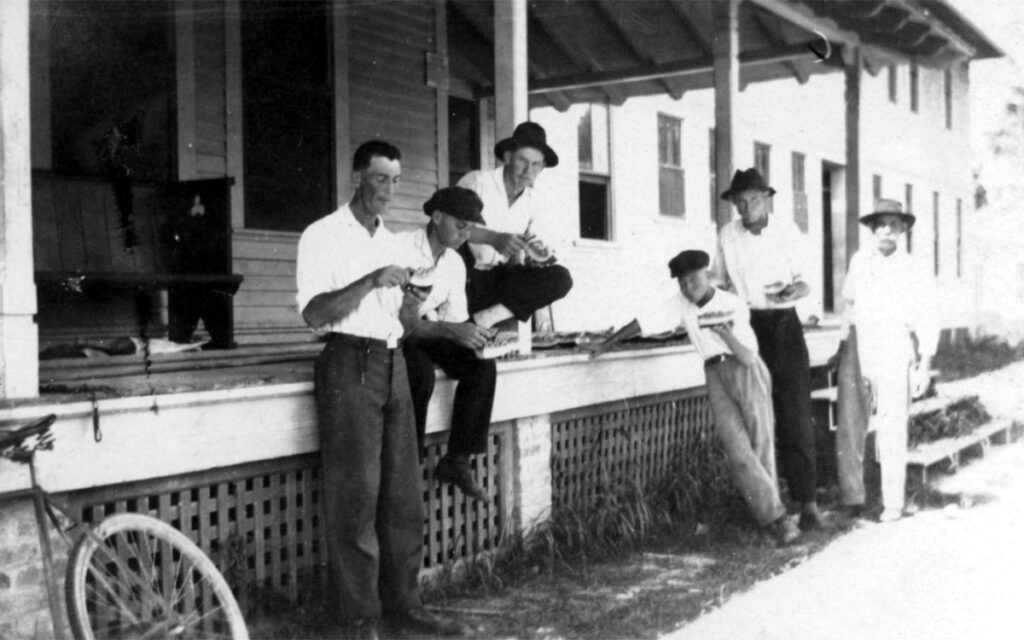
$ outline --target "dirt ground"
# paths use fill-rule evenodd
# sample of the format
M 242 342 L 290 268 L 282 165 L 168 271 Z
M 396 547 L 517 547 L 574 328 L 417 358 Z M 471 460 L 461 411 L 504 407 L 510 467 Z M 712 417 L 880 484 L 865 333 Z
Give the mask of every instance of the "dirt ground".
M 1024 581 L 1024 550 L 1014 538 L 1024 524 L 1024 441 L 990 449 L 987 455 L 964 466 L 957 474 L 935 479 L 930 488 L 912 493 L 919 513 L 897 523 L 852 522 L 826 509 L 827 528 L 805 535 L 794 545 L 780 549 L 743 521 L 699 525 L 696 530 L 647 547 L 620 560 L 549 573 L 537 566 L 532 574 L 500 588 L 435 591 L 427 594 L 428 608 L 467 621 L 477 638 L 540 640 L 580 638 L 822 638 L 1017 637 L 1024 616 L 1014 602 Z M 977 394 L 992 415 L 1024 419 L 1024 361 L 993 372 L 938 386 L 939 395 Z M 288 619 L 253 626 L 253 638 L 334 638 L 338 633 L 317 611 L 293 611 Z

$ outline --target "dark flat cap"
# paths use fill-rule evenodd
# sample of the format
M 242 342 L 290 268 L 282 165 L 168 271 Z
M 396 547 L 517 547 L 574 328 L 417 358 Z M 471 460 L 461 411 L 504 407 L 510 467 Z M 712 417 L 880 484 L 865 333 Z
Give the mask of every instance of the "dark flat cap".
M 480 198 L 474 191 L 460 187 L 448 187 L 437 190 L 423 206 L 424 213 L 429 216 L 435 211 L 439 211 L 465 221 L 483 224 L 484 220 L 481 215 L 483 204 Z
M 706 252 L 698 250 L 686 250 L 681 252 L 668 262 L 671 277 L 676 278 L 687 275 L 694 271 L 708 267 L 710 263 L 710 257 Z
M 737 170 L 734 174 L 729 189 L 722 193 L 720 197 L 724 200 L 729 200 L 732 196 L 744 191 L 753 190 L 757 190 L 766 192 L 770 195 L 774 195 L 777 191 L 768 185 L 756 168 L 751 168 L 744 171 Z

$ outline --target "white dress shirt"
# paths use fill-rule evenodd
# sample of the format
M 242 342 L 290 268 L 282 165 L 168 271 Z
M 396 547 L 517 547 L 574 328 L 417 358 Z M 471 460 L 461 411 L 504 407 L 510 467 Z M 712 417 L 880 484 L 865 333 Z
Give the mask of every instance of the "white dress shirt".
M 372 235 L 356 218 L 350 207 L 347 203 L 334 212 L 310 224 L 303 232 L 299 240 L 296 270 L 298 308 L 301 313 L 316 295 L 342 289 L 369 273 L 386 266 L 395 264 L 406 267 L 412 262 L 407 248 L 377 218 L 375 231 Z M 317 333 L 337 332 L 386 341 L 394 347 L 405 332 L 398 316 L 403 297 L 402 287 L 375 287 L 363 298 L 355 309 L 343 318 L 314 329 Z
M 845 299 L 853 303 L 844 309 L 844 329 L 851 324 L 856 326 L 860 358 L 863 366 L 874 370 L 874 365 L 882 366 L 894 362 L 907 363 L 913 359 L 913 346 L 909 334 L 913 331 L 918 340 L 918 352 L 923 356 L 933 355 L 938 344 L 939 329 L 933 282 L 901 247 L 889 256 L 884 256 L 876 249 L 859 251 L 852 257 L 842 294 Z
M 425 227 L 406 233 L 400 234 L 401 241 L 408 246 L 414 262 L 410 265 L 414 268 L 433 268 L 432 289 L 419 310 L 420 317 L 430 316 L 431 320 L 446 322 L 465 322 L 469 318 L 466 294 L 466 277 L 465 264 L 456 251 L 444 247 L 435 263 L 426 228 Z
M 503 177 L 503 165 L 495 169 L 486 171 L 478 170 L 467 173 L 458 181 L 458 186 L 473 190 L 481 199 L 483 203 L 482 215 L 489 230 L 503 233 L 518 234 L 525 233 L 533 220 L 533 187 L 527 187 L 510 207 Z M 475 269 L 486 270 L 506 262 L 508 258 L 489 245 L 469 243 L 470 248 L 476 260 Z
M 789 285 L 797 281 L 804 281 L 808 252 L 806 239 L 793 222 L 779 217 L 771 216 L 759 235 L 749 232 L 739 218 L 723 226 L 719 233 L 718 250 L 713 268 L 717 280 L 727 287 L 735 290 L 737 295 L 753 309 L 778 309 L 796 307 L 796 300 L 781 303 L 768 301 L 765 286 L 779 282 Z
M 732 354 L 731 350 L 721 337 L 709 328 L 700 326 L 700 316 L 707 314 L 731 313 L 733 322 L 732 331 L 739 343 L 758 354 L 758 346 L 756 337 L 749 323 L 749 310 L 744 302 L 730 292 L 714 288 L 714 296 L 700 308 L 690 301 L 677 290 L 662 297 L 661 304 L 654 305 L 637 317 L 644 335 L 649 335 L 671 330 L 681 326 L 685 327 L 690 341 L 704 360 L 720 354 Z

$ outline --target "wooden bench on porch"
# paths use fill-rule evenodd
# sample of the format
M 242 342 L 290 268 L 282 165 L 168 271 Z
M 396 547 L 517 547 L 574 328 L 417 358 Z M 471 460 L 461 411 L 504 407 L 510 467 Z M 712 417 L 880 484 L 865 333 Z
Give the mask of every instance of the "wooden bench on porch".
M 147 332 L 150 337 L 169 330 L 171 340 L 188 341 L 200 316 L 216 347 L 231 347 L 233 334 L 232 299 L 244 277 L 231 272 L 230 178 L 174 182 L 132 181 L 127 204 L 125 191 L 116 195 L 113 183 L 106 179 L 34 171 L 33 176 L 33 210 L 36 281 L 39 292 L 40 343 L 99 341 Z M 154 315 L 153 293 L 164 291 L 168 294 L 168 325 Z

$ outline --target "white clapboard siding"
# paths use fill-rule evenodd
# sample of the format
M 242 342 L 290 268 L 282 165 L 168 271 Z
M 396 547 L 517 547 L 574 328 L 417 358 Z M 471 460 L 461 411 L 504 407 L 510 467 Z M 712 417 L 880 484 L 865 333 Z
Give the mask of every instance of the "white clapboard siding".
M 438 186 L 437 147 L 436 90 L 426 85 L 424 75 L 425 53 L 435 50 L 434 6 L 426 3 L 381 3 L 361 6 L 350 13 L 348 25 L 349 47 L 349 68 L 350 138 L 354 147 L 367 139 L 382 138 L 398 146 L 402 152 L 403 175 L 398 197 L 393 204 L 389 222 L 404 228 L 423 218 L 421 206 Z
M 306 341 L 314 338 L 302 321 L 296 309 L 295 259 L 299 234 L 292 232 L 242 230 L 234 231 L 233 244 L 233 271 L 245 278 L 234 299 L 235 339 L 240 344 Z

